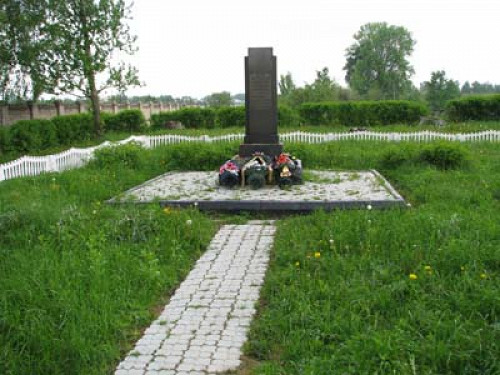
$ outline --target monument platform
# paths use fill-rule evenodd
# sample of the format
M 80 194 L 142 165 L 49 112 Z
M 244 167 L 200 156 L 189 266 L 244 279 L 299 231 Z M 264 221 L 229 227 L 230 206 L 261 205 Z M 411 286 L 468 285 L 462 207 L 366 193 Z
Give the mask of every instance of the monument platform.
M 305 212 L 321 209 L 328 211 L 338 209 L 353 209 L 405 207 L 406 203 L 399 193 L 375 170 L 357 172 L 341 171 L 307 171 L 304 184 L 294 185 L 286 189 L 270 185 L 258 190 L 254 190 L 249 187 L 224 188 L 218 185 L 216 172 L 170 172 L 155 178 L 129 190 L 117 197 L 111 199 L 108 203 L 158 203 L 163 206 L 176 207 L 196 207 L 201 210 L 238 212 L 242 211 Z

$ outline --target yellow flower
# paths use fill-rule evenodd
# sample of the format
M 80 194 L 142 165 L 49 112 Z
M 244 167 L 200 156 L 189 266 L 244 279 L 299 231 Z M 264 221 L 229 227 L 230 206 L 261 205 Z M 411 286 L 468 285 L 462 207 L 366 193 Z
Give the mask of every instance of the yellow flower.
M 315 258 L 320 258 L 321 254 L 320 252 L 315 252 L 314 255 Z
M 300 266 L 300 262 L 298 260 L 295 264 L 296 267 L 299 267 Z
M 415 280 L 419 277 L 415 274 L 411 273 L 409 276 L 410 280 Z
M 432 269 L 430 265 L 426 265 L 424 268 L 425 271 L 432 271 Z
M 483 273 L 480 275 L 481 279 L 487 279 L 488 277 L 489 276 L 485 273 Z
M 461 271 L 465 271 L 465 266 L 461 266 L 460 269 L 461 267 Z
M 165 214 L 170 214 L 171 212 L 172 211 L 170 207 L 165 207 L 163 210 Z

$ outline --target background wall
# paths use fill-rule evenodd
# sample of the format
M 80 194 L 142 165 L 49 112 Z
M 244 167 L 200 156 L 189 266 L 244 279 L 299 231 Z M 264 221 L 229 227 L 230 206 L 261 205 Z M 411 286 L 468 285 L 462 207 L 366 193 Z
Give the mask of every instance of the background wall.
M 80 103 L 69 105 L 65 105 L 59 101 L 52 104 L 36 104 L 31 106 L 27 104 L 19 105 L 0 105 L 0 126 L 10 125 L 20 120 L 39 119 L 49 119 L 58 115 L 66 115 L 87 112 L 89 107 L 84 103 Z M 115 113 L 125 109 L 140 109 L 144 115 L 146 120 L 149 121 L 152 114 L 161 112 L 177 110 L 181 107 L 179 104 L 158 102 L 151 102 L 141 103 L 125 103 L 121 104 L 113 103 L 101 103 L 101 111 Z

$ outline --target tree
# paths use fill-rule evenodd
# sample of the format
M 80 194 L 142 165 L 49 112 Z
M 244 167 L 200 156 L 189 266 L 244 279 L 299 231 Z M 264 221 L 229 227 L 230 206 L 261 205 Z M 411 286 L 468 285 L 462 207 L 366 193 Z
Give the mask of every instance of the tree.
M 1 44 L 0 74 L 2 85 L 2 94 L 12 99 L 23 99 L 33 103 L 37 101 L 43 93 L 51 92 L 56 84 L 53 78 L 53 72 L 56 67 L 52 58 L 53 42 L 51 36 L 51 25 L 48 14 L 47 0 L 6 0 L 0 11 L 0 34 L 5 42 Z
M 218 107 L 229 106 L 232 104 L 231 94 L 226 91 L 225 91 L 217 93 L 213 93 L 205 98 L 204 100 L 205 102 L 208 106 L 218 108 Z
M 98 135 L 102 133 L 100 110 L 99 94 L 106 89 L 115 88 L 122 94 L 129 86 L 140 85 L 136 68 L 121 62 L 112 64 L 117 53 L 133 54 L 136 50 L 134 46 L 136 37 L 131 35 L 126 20 L 130 19 L 131 10 L 130 6 L 126 6 L 124 0 L 48 0 L 49 16 L 53 22 L 51 29 L 53 40 L 57 47 L 53 51 L 53 60 L 57 63 L 58 69 L 52 72 L 57 84 L 56 93 L 63 93 L 74 94 L 78 92 L 91 101 L 95 130 Z
M 286 97 L 290 95 L 296 88 L 294 81 L 290 72 L 286 72 L 288 73 L 285 75 L 280 75 L 280 78 L 278 86 L 279 86 L 279 90 L 280 94 L 282 97 Z
M 315 81 L 311 84 L 306 84 L 304 88 L 304 97 L 305 101 L 310 102 L 319 102 L 332 101 L 339 100 L 340 86 L 334 80 L 330 78 L 329 74 L 329 70 L 326 66 L 321 70 L 316 72 L 316 77 Z
M 446 74 L 444 70 L 440 71 L 431 72 L 431 79 L 423 84 L 425 96 L 426 100 L 433 111 L 443 111 L 447 101 L 456 98 L 460 96 L 460 87 L 458 81 L 454 81 L 446 78 Z
M 403 27 L 390 25 L 383 23 L 369 23 L 362 26 L 354 36 L 355 41 L 346 51 L 347 62 L 344 68 L 346 75 L 346 82 L 362 96 L 380 96 L 380 99 L 397 99 L 401 97 L 411 84 L 409 79 L 414 71 L 407 58 L 413 51 L 416 42 L 412 38 L 411 33 Z

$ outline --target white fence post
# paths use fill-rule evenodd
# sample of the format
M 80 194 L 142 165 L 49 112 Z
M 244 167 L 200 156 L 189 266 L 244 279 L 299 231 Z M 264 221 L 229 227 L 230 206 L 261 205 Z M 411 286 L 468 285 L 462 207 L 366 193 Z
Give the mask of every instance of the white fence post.
M 49 172 L 57 172 L 58 170 L 58 168 L 56 160 L 56 155 L 48 155 L 50 156 L 46 156 L 46 171 Z
M 0 165 L 0 181 L 2 181 L 6 180 L 5 171 L 5 167 L 4 167 Z

